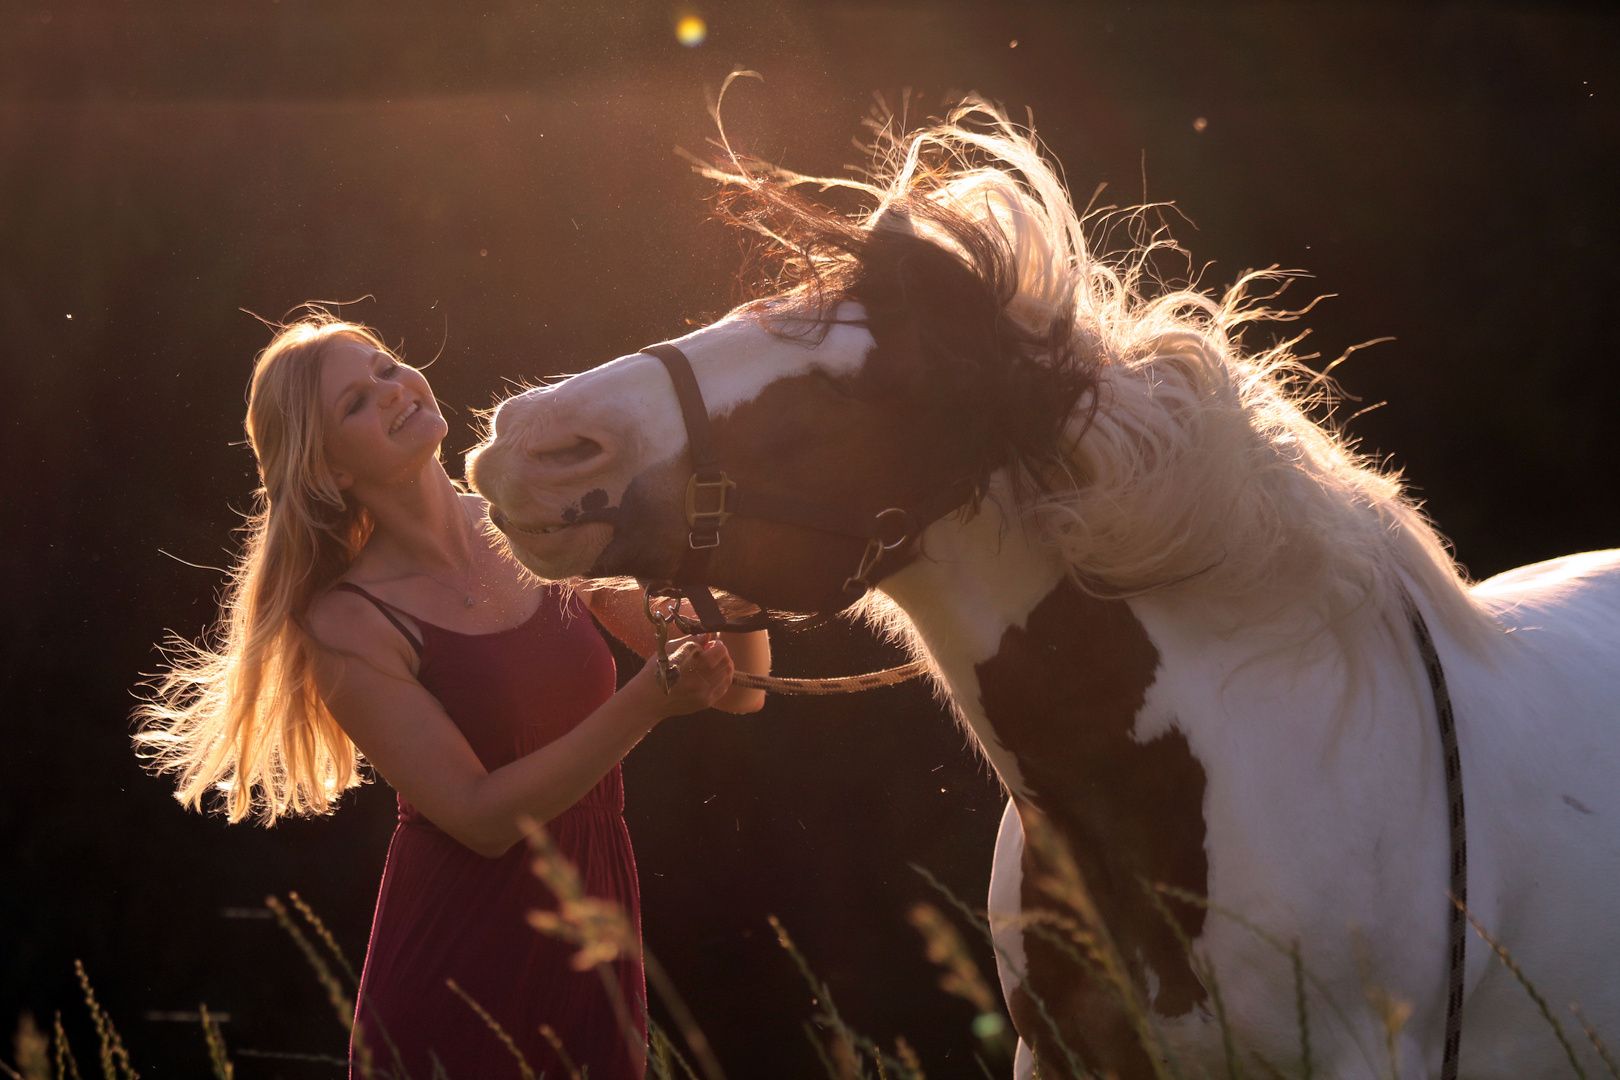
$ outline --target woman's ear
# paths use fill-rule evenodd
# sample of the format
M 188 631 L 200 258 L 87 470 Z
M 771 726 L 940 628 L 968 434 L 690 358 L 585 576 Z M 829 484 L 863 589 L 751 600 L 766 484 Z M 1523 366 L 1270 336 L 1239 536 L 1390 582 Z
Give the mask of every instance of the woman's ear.
M 345 491 L 353 485 L 354 481 L 354 477 L 350 474 L 338 469 L 333 469 L 331 472 L 331 477 L 334 487 L 339 491 Z

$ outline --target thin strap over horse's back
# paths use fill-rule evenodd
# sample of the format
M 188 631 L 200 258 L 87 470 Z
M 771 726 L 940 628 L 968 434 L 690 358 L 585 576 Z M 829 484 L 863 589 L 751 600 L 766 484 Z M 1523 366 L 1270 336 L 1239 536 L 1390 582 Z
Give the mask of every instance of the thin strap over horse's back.
M 393 624 L 411 645 L 420 660 L 423 649 L 423 643 L 394 612 L 390 605 L 358 586 L 350 582 L 344 581 L 338 583 L 333 588 L 352 592 L 364 598 L 376 607 L 389 622 Z

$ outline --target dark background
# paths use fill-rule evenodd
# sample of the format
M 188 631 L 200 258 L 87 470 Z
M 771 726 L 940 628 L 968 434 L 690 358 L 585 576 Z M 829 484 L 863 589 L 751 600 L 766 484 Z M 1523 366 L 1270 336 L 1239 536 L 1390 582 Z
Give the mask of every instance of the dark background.
M 1082 201 L 1105 180 L 1104 204 L 1173 199 L 1186 218 L 1175 229 L 1210 287 L 1271 263 L 1313 272 L 1291 295 L 1336 294 L 1307 318 L 1324 360 L 1365 339 L 1395 336 L 1338 368 L 1350 413 L 1387 400 L 1348 428 L 1406 472 L 1474 575 L 1619 540 L 1616 344 L 1616 18 L 1593 6 L 1342 3 L 985 5 L 740 2 L 521 3 L 127 0 L 84 4 L 0 1 L 0 461 L 3 735 L 0 745 L 0 1021 L 62 1009 L 83 1038 L 70 962 L 83 958 L 146 1076 L 202 1075 L 206 1066 L 195 1028 L 146 1016 L 210 1003 L 234 1048 L 338 1054 L 344 1041 L 304 963 L 272 922 L 247 917 L 268 892 L 301 891 L 359 959 L 393 814 L 386 787 L 363 788 L 331 818 L 262 830 L 184 814 L 128 751 L 130 695 L 166 628 L 195 637 L 210 620 L 221 575 L 179 562 L 223 566 L 254 479 L 240 424 L 249 363 L 269 335 L 245 310 L 274 318 L 303 300 L 371 298 L 347 308 L 422 363 L 452 415 L 451 473 L 504 380 L 578 370 L 683 330 L 737 299 L 738 238 L 706 215 L 710 187 L 673 153 L 711 135 L 704 99 L 738 65 L 764 73 L 728 98 L 727 128 L 739 145 L 800 171 L 831 172 L 858 157 L 849 142 L 876 93 L 928 115 L 953 91 L 978 90 L 1033 118 Z M 735 1077 L 816 1075 L 802 1024 L 812 1005 L 764 917 L 781 915 L 853 1023 L 887 1043 L 905 1033 L 933 1076 L 972 1076 L 969 1007 L 938 992 L 903 912 L 928 891 L 906 863 L 927 865 L 972 903 L 982 905 L 1000 796 L 958 732 L 920 689 L 808 704 L 778 699 L 755 718 L 699 717 L 665 723 L 626 762 L 630 822 L 642 867 L 648 943 L 671 970 Z M 892 658 L 862 632 L 824 630 L 776 642 L 783 673 L 841 673 Z M 331 1076 L 334 1068 L 243 1058 L 240 1076 Z M 672 28 L 686 10 L 709 20 L 707 43 L 683 49 Z

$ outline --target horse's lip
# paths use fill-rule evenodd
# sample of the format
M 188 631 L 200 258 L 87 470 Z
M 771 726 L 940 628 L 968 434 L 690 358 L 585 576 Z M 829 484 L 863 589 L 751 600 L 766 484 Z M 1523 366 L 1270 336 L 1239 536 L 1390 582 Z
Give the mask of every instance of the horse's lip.
M 489 507 L 488 515 L 491 522 L 504 533 L 516 532 L 532 536 L 551 536 L 570 528 L 574 523 L 559 522 L 552 525 L 541 525 L 531 526 L 519 524 L 493 505 Z

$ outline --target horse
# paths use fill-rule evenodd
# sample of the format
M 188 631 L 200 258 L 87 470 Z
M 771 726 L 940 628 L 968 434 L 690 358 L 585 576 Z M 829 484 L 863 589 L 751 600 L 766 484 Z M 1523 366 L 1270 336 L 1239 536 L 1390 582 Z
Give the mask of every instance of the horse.
M 1578 1001 L 1593 1029 L 1620 1038 L 1620 927 L 1600 904 L 1620 875 L 1620 551 L 1571 555 L 1470 584 L 1396 474 L 1359 454 L 1317 407 L 1323 386 L 1284 343 L 1248 349 L 1243 327 L 1268 317 L 1277 274 L 1247 274 L 1221 295 L 1161 283 L 1154 261 L 1167 239 L 1144 225 L 1116 250 L 1101 253 L 1033 133 L 983 101 L 968 101 L 939 122 L 888 138 L 857 187 L 864 208 L 841 214 L 799 193 L 806 179 L 734 155 L 706 168 L 732 192 L 722 211 L 762 235 L 778 273 L 768 294 L 683 337 L 505 399 L 469 460 L 469 476 L 515 557 L 542 578 L 627 577 L 718 589 L 769 611 L 859 616 L 912 648 L 1007 790 L 987 904 L 999 976 L 1017 1036 L 1016 1077 L 1141 1076 L 1241 1076 L 1244 1069 L 1343 1078 L 1439 1076 L 1446 1053 L 1453 845 L 1438 698 L 1413 627 L 1423 626 L 1450 697 L 1466 810 L 1466 906 L 1558 1012 Z M 1461 1075 L 1478 1080 L 1548 1076 L 1598 1061 L 1576 1035 L 1568 1049 L 1490 948 L 1476 938 L 1460 956 Z M 1120 976 L 1112 985 L 1063 932 L 1053 882 L 1070 879 L 1107 934 Z

